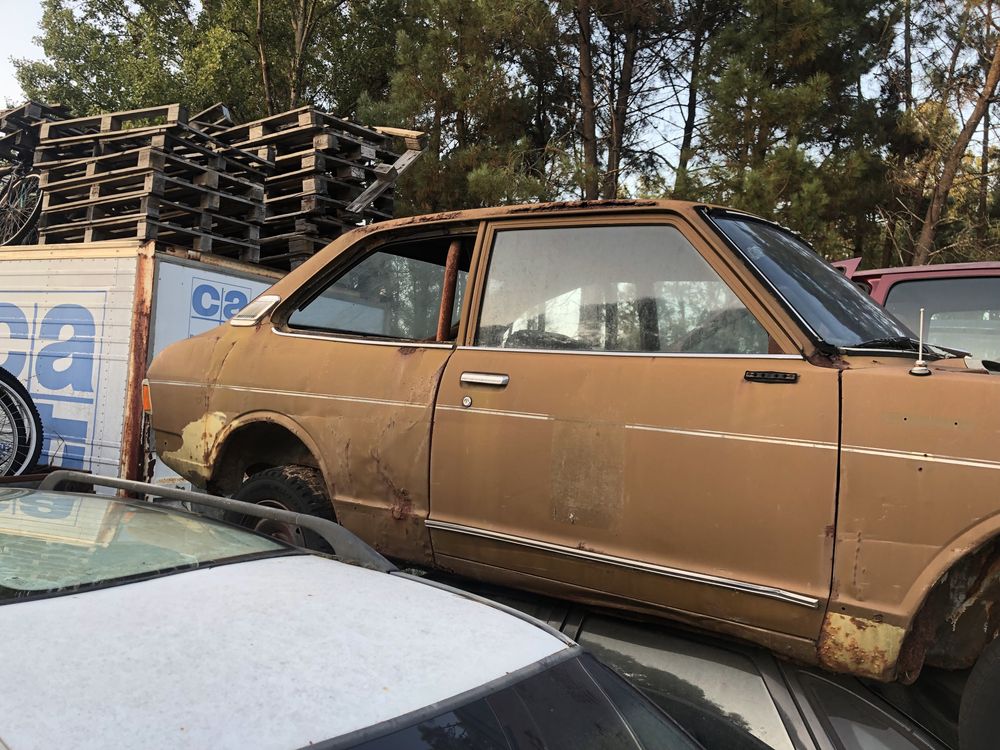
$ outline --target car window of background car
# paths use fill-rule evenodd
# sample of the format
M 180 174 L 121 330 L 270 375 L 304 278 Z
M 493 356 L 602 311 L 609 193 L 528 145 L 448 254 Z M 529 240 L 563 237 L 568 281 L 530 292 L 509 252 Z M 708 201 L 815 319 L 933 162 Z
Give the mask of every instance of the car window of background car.
M 494 241 L 476 345 L 526 349 L 562 349 L 620 352 L 662 352 L 751 354 L 768 352 L 768 337 L 764 329 L 678 229 L 665 224 L 505 230 L 498 231 Z
M 910 327 L 916 329 L 919 323 L 919 309 L 925 307 L 926 339 L 933 344 L 939 344 L 967 351 L 980 359 L 997 360 L 1000 356 L 1000 277 L 981 277 L 977 278 L 939 278 L 899 282 L 890 287 L 885 303 L 886 309 Z
M 604 663 L 614 668 L 640 689 L 707 747 L 714 747 L 792 750 L 793 745 L 762 677 L 750 659 L 733 651 L 674 636 L 661 629 L 598 616 L 588 616 L 576 640 Z
M 839 271 L 820 258 L 810 247 L 790 233 L 765 222 L 743 218 L 723 212 L 712 212 L 712 219 L 726 237 L 740 249 L 746 258 L 779 292 L 817 335 L 830 344 L 847 347 L 876 339 L 912 336 L 912 332 L 889 315 L 869 297 L 864 294 Z
M 121 503 L 110 498 L 0 491 L 0 600 L 18 599 L 35 594 L 74 591 L 81 587 L 231 559 L 244 559 L 252 555 L 291 552 L 289 548 L 273 540 L 216 522 L 149 506 Z
M 806 672 L 799 672 L 798 678 L 823 723 L 827 725 L 828 733 L 838 746 L 838 750 L 931 750 L 934 746 L 924 741 L 912 731 L 883 711 L 854 693 L 843 688 L 821 676 Z
M 354 746 L 359 750 L 544 750 L 696 750 L 696 746 L 673 721 L 651 706 L 637 693 L 588 657 L 565 661 L 461 707 L 391 734 Z
M 292 312 L 288 320 L 290 327 L 417 341 L 433 341 L 436 335 L 450 239 L 444 238 L 420 242 L 396 244 L 379 250 L 365 257 Z M 463 250 L 460 259 L 452 321 L 457 322 L 464 297 L 471 253 Z

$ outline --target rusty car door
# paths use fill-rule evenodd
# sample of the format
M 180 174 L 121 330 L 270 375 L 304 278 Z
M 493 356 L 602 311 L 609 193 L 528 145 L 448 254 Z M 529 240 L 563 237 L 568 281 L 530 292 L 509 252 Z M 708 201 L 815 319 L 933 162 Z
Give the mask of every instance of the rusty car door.
M 802 638 L 816 638 L 830 588 L 838 447 L 838 371 L 811 365 L 799 354 L 776 351 L 777 323 L 738 280 L 722 254 L 680 217 L 662 213 L 615 219 L 574 219 L 497 222 L 486 229 L 468 331 L 446 366 L 435 407 L 429 525 L 437 564 L 463 573 L 492 578 L 514 576 L 520 585 L 579 596 L 726 620 Z
M 256 345 L 236 347 L 226 360 L 214 400 L 230 420 L 269 420 L 282 424 L 289 420 L 320 462 L 330 488 L 337 519 L 387 554 L 415 562 L 431 562 L 428 534 L 423 522 L 427 515 L 430 429 L 434 399 L 443 368 L 454 348 L 451 299 L 447 300 L 447 321 L 441 326 L 446 266 L 457 276 L 456 320 L 475 235 L 475 226 L 469 235 L 439 236 L 428 239 L 390 241 L 346 257 L 340 256 L 294 294 L 269 330 L 258 331 Z

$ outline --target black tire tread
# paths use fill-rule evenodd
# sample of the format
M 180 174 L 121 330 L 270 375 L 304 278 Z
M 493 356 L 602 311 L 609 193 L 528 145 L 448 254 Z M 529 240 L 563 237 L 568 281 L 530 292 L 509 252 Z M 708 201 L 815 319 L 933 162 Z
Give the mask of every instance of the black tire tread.
M 33 423 L 32 428 L 38 436 L 32 455 L 26 457 L 19 466 L 13 466 L 13 475 L 19 475 L 27 472 L 34 468 L 40 458 L 44 435 L 40 414 L 33 400 L 28 391 L 18 379 L 11 373 L 0 367 L 0 390 L 7 389 L 26 405 Z
M 299 465 L 286 465 L 268 469 L 252 475 L 237 492 L 236 499 L 243 499 L 240 495 L 259 486 L 262 488 L 268 485 L 281 486 L 290 492 L 290 498 L 287 494 L 284 499 L 294 502 L 297 506 L 295 511 L 334 520 L 332 504 L 327 496 L 325 483 L 321 474 L 317 469 Z
M 996 639 L 986 646 L 973 668 L 964 687 L 959 712 L 959 747 L 963 750 L 995 750 L 1000 732 L 1000 714 L 997 709 L 1000 705 L 1000 639 Z

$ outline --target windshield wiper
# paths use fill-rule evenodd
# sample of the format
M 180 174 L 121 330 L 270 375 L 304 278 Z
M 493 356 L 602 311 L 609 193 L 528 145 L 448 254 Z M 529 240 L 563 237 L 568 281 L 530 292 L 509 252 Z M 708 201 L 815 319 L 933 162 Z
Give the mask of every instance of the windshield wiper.
M 919 352 L 919 341 L 915 338 L 904 336 L 897 337 L 878 338 L 852 345 L 846 348 L 859 349 L 896 349 L 902 351 Z M 924 353 L 934 359 L 938 359 L 969 356 L 969 353 L 962 350 L 924 342 Z
M 918 351 L 919 343 L 917 340 L 907 336 L 899 336 L 897 337 L 890 337 L 878 338 L 851 345 L 849 348 L 872 349 L 895 349 L 903 351 Z

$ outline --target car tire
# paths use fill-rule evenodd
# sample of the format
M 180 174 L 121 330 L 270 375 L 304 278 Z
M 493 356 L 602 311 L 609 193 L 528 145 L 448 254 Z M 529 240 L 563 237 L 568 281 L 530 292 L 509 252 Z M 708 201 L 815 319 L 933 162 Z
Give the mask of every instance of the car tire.
M 287 465 L 272 468 L 253 474 L 243 484 L 233 498 L 237 500 L 319 517 L 335 521 L 333 510 L 321 472 L 314 468 L 297 465 Z M 280 522 L 250 517 L 236 512 L 227 512 L 224 520 L 244 526 L 294 545 L 311 549 L 329 551 L 329 547 L 324 540 L 312 531 Z
M 5 470 L 0 470 L 1 476 L 15 476 L 27 473 L 37 464 L 43 444 L 43 428 L 39 412 L 28 391 L 15 376 L 4 369 L 0 367 L 0 409 L 13 423 L 12 444 L 6 447 L 14 451 L 14 456 L 0 456 L 0 464 L 7 465 Z M 12 458 L 9 462 L 5 458 Z
M 984 649 L 970 673 L 962 694 L 959 713 L 959 747 L 963 750 L 994 750 L 997 746 L 997 739 L 1000 734 L 1000 714 L 997 709 L 1000 705 L 1000 639 L 995 639 Z

